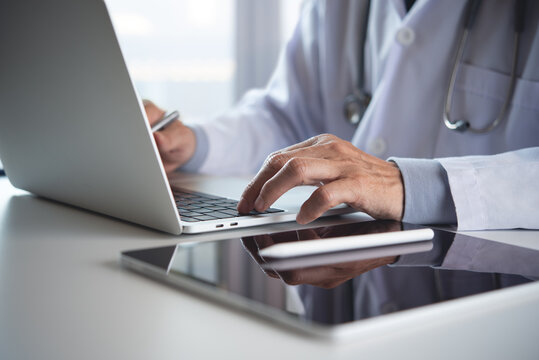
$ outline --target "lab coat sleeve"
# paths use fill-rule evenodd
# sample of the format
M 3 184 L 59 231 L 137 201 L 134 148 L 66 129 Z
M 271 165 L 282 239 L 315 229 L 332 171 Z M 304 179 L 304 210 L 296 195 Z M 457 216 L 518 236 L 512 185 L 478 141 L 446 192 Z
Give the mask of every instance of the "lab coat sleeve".
M 198 127 L 207 139 L 207 155 L 198 170 L 203 173 L 224 174 L 252 174 L 257 171 L 266 157 L 272 152 L 306 139 L 324 131 L 324 125 L 322 120 L 323 104 L 320 88 L 318 50 L 319 43 L 318 34 L 323 15 L 315 2 L 308 2 L 303 5 L 301 17 L 293 36 L 281 53 L 277 67 L 267 87 L 262 90 L 251 90 L 242 99 L 237 106 L 213 120 Z M 195 164 L 190 170 L 197 169 Z M 197 149 L 198 152 L 205 149 Z
M 518 228 L 539 229 L 539 146 L 490 156 L 472 156 L 438 159 L 447 173 L 451 193 L 455 206 L 459 230 L 500 229 Z

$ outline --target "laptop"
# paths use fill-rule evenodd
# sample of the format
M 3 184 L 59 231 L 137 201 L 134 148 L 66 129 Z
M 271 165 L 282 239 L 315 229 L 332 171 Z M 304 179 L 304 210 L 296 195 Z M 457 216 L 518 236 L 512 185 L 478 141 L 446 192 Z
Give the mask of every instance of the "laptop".
M 246 179 L 237 180 L 175 174 L 169 179 L 164 171 L 141 100 L 136 91 L 122 55 L 105 3 L 99 0 L 56 0 L 52 1 L 30 0 L 3 0 L 0 4 L 0 119 L 0 153 L 8 178 L 14 186 L 44 197 L 174 234 L 214 231 L 280 222 L 293 221 L 301 204 L 308 196 L 309 190 L 297 189 L 284 196 L 282 204 L 266 212 L 239 216 L 235 211 L 235 200 L 227 198 L 227 194 L 238 196 L 246 184 Z M 326 215 L 348 212 L 352 209 L 341 206 L 329 211 Z M 206 200 L 214 201 L 213 212 L 200 206 Z M 210 199 L 203 193 L 210 189 Z

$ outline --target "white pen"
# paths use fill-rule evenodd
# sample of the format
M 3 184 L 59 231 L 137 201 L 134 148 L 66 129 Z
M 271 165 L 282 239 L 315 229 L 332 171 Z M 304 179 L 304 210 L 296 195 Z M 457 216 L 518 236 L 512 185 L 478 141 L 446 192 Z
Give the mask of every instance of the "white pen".
M 160 130 L 166 126 L 173 121 L 177 120 L 179 117 L 179 113 L 178 111 L 174 111 L 169 114 L 164 116 L 163 117 L 163 118 L 151 128 L 152 132 L 155 132 Z
M 275 258 L 282 258 L 336 252 L 341 251 L 362 249 L 415 242 L 429 240 L 434 237 L 434 233 L 432 229 L 427 228 L 423 229 L 419 229 L 360 235 L 355 235 L 331 238 L 281 243 L 270 246 L 259 251 L 259 253 L 262 257 Z

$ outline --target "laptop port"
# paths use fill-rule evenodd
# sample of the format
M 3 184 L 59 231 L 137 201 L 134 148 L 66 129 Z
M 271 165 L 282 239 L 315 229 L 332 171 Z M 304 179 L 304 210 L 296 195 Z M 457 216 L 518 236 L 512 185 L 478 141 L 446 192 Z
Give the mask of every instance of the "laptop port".
M 222 228 L 225 226 L 223 224 L 220 224 L 216 225 L 216 228 Z
M 239 224 L 236 222 L 232 223 L 231 222 L 230 226 L 236 226 Z

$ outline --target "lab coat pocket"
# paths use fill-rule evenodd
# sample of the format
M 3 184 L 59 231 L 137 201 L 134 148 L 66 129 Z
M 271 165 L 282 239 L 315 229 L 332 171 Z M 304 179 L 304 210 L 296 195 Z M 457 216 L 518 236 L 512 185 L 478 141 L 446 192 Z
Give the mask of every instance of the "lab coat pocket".
M 506 74 L 468 64 L 461 64 L 455 87 L 455 91 L 451 108 L 451 119 L 455 121 L 460 119 L 468 121 L 472 127 L 477 129 L 486 127 L 493 122 L 500 114 L 511 84 L 511 77 Z M 504 117 L 498 127 L 493 131 L 499 141 L 500 150 L 506 150 L 539 145 L 539 82 L 517 78 L 514 92 Z

